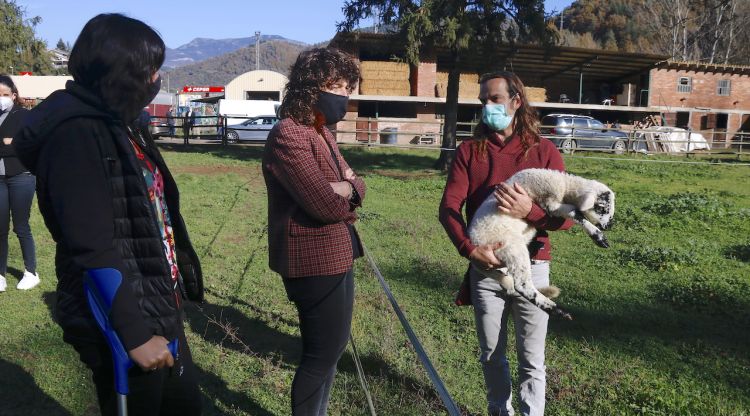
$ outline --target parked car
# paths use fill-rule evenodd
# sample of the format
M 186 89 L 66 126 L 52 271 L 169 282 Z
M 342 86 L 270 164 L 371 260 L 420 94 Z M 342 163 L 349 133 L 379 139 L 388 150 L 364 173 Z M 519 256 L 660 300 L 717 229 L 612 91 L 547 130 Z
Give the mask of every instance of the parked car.
M 625 153 L 630 142 L 630 149 L 636 151 L 645 150 L 645 143 L 641 141 L 631 141 L 627 133 L 614 129 L 609 129 L 600 121 L 588 116 L 568 114 L 550 114 L 543 117 L 541 124 L 541 132 L 543 136 L 549 139 L 564 153 L 571 153 L 577 149 L 584 150 L 606 150 L 618 154 Z
M 158 117 L 151 117 L 149 124 L 149 130 L 153 138 L 156 139 L 163 136 L 170 136 L 170 127 L 167 123 L 166 118 Z
M 249 119 L 239 124 L 227 125 L 227 141 L 230 143 L 236 143 L 239 141 L 261 141 L 266 140 L 271 129 L 280 119 L 274 115 L 265 115 Z

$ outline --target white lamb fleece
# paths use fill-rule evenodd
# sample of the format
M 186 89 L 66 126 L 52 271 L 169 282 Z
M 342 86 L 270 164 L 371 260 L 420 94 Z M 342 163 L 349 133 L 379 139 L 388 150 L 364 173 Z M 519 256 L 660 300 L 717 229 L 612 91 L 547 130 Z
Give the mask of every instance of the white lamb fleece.
M 494 195 L 490 194 L 477 210 L 468 229 L 469 236 L 475 246 L 502 242 L 503 246 L 494 252 L 497 258 L 507 266 L 497 270 L 481 270 L 475 267 L 480 274 L 497 279 L 509 295 L 517 294 L 527 299 L 545 311 L 571 319 L 570 315 L 561 309 L 551 300 L 534 287 L 531 278 L 531 263 L 527 246 L 536 234 L 536 230 L 525 221 L 502 213 L 497 208 L 498 203 Z M 555 170 L 543 169 L 527 169 L 518 172 L 506 181 L 507 185 L 519 184 L 537 204 L 551 216 L 570 218 L 583 227 L 596 244 L 602 247 L 608 247 L 608 243 L 601 230 L 593 224 L 599 225 L 603 229 L 608 228 L 612 220 L 615 198 L 614 193 L 602 183 Z M 557 288 L 550 288 L 551 293 Z

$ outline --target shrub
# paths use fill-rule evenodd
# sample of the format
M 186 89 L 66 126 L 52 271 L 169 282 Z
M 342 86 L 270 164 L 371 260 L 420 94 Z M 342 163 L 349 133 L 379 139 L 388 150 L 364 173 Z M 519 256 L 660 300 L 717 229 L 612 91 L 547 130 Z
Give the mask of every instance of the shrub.
M 704 220 L 724 217 L 727 213 L 727 209 L 726 204 L 722 202 L 713 194 L 709 193 L 701 194 L 690 192 L 684 192 L 671 195 L 658 197 L 653 201 L 643 206 L 642 210 L 661 216 L 669 216 L 678 215 L 687 219 L 691 216 Z

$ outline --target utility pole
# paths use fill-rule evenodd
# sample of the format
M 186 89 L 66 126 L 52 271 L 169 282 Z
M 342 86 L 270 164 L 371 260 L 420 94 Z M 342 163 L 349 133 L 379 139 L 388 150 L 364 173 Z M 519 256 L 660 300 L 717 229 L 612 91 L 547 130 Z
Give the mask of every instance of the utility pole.
M 560 32 L 562 32 L 563 28 L 564 13 L 564 9 L 560 14 Z
M 256 30 L 255 34 L 256 38 L 256 44 L 255 48 L 256 56 L 256 68 L 254 69 L 258 70 L 260 69 L 259 64 L 259 50 L 260 38 L 261 32 Z

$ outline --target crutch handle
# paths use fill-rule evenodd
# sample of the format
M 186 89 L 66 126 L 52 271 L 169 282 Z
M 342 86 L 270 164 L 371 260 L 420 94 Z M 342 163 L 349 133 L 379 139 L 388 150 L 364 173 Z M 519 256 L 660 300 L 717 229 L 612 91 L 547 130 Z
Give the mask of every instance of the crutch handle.
M 113 301 L 118 289 L 122 283 L 122 275 L 118 270 L 110 268 L 87 269 L 84 279 L 84 289 L 92 312 L 99 327 L 103 333 L 111 350 L 114 368 L 115 384 L 115 390 L 120 394 L 125 395 L 129 394 L 128 377 L 128 372 L 134 365 L 112 325 L 109 318 Z M 168 349 L 176 361 L 179 357 L 179 339 L 177 338 L 168 343 Z

